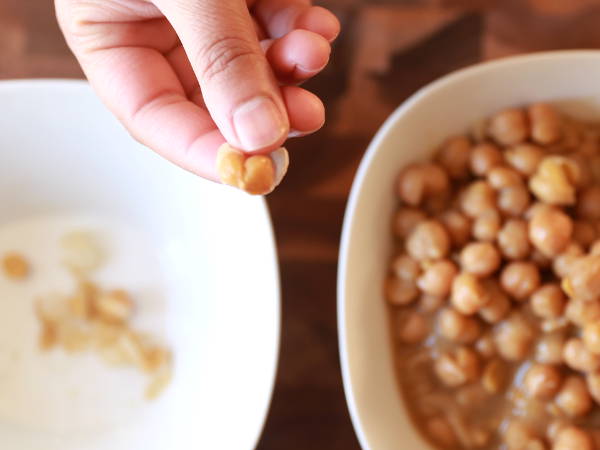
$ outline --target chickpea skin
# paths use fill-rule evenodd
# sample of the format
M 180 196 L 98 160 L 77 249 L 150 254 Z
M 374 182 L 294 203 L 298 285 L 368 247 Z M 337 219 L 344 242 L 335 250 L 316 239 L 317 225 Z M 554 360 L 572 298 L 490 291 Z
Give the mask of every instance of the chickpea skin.
M 421 273 L 421 269 L 419 263 L 415 260 L 409 256 L 405 254 L 401 254 L 396 257 L 392 263 L 392 270 L 396 277 L 400 279 L 415 282 Z
M 487 174 L 487 178 L 488 182 L 494 189 L 498 190 L 509 187 L 516 186 L 523 186 L 524 182 L 523 178 L 517 170 L 511 167 L 505 166 L 494 166 Z
M 497 201 L 499 210 L 508 215 L 515 216 L 521 216 L 529 206 L 531 198 L 529 191 L 526 186 L 520 185 L 505 187 L 499 191 Z
M 437 220 L 428 220 L 418 224 L 415 228 L 409 235 L 406 242 L 406 248 L 410 256 L 419 261 L 440 259 L 445 257 L 448 253 L 450 246 L 450 239 L 446 230 Z
M 568 301 L 565 311 L 565 317 L 571 322 L 579 327 L 583 327 L 588 323 L 600 320 L 600 301 L 596 300 L 584 300 L 573 298 Z
M 479 309 L 478 313 L 482 319 L 489 323 L 496 323 L 503 319 L 508 314 L 511 309 L 511 302 L 506 293 L 500 287 L 495 280 L 490 279 L 484 281 L 484 287 L 488 293 L 490 300 L 484 306 Z
M 550 257 L 555 256 L 562 252 L 570 242 L 571 237 L 573 230 L 573 223 L 571 218 L 566 214 L 557 208 L 549 207 L 538 209 L 532 216 L 529 226 L 529 237 L 534 246 L 544 254 Z
M 521 301 L 525 300 L 540 286 L 540 276 L 539 271 L 536 265 L 530 262 L 522 262 L 518 261 L 507 264 L 502 271 L 500 277 L 501 285 L 506 292 L 514 298 Z
M 584 255 L 583 248 L 578 244 L 573 242 L 567 246 L 564 251 L 554 258 L 552 262 L 552 268 L 554 273 L 557 277 L 562 278 L 566 277 L 570 271 L 573 265 L 578 259 Z
M 465 271 L 480 277 L 485 277 L 490 275 L 499 268 L 501 260 L 500 253 L 494 245 L 488 242 L 472 242 L 464 247 L 460 255 L 461 268 Z
M 571 205 L 575 204 L 576 198 L 576 191 L 580 176 L 580 171 L 578 166 L 575 162 L 568 158 L 559 156 L 547 156 L 541 161 L 536 172 L 529 180 L 529 187 L 533 194 L 540 200 L 546 203 L 554 205 Z
M 569 375 L 564 381 L 561 388 L 555 398 L 555 403 L 567 416 L 572 418 L 584 416 L 592 409 L 592 400 L 587 389 L 586 383 L 582 377 L 577 375 Z

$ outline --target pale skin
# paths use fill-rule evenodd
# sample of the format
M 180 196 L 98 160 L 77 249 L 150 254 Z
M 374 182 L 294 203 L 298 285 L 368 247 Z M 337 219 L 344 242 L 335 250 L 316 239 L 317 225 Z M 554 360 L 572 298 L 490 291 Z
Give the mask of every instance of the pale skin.
M 76 56 L 96 93 L 136 139 L 172 162 L 204 178 L 219 181 L 215 166 L 217 150 L 225 142 L 250 154 L 267 153 L 281 146 L 288 137 L 302 136 L 318 130 L 325 121 L 324 107 L 319 98 L 297 85 L 322 71 L 329 59 L 331 42 L 337 37 L 341 26 L 335 16 L 324 8 L 312 6 L 308 0 L 55 0 L 57 17 L 68 44 Z

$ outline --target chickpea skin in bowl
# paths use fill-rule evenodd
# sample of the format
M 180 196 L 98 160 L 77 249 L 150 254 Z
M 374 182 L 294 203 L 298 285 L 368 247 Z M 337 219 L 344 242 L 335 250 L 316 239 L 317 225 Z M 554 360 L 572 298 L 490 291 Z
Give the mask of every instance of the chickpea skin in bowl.
M 600 208 L 593 201 L 600 198 L 600 175 L 590 168 L 600 165 L 600 125 L 575 120 L 546 102 L 503 109 L 487 119 L 482 133 L 450 137 L 429 161 L 409 164 L 400 171 L 396 184 L 397 202 L 394 255 L 386 283 L 386 295 L 394 336 L 394 353 L 400 389 L 411 418 L 425 440 L 438 449 L 505 449 L 509 450 L 600 449 L 600 316 L 593 316 L 600 306 Z

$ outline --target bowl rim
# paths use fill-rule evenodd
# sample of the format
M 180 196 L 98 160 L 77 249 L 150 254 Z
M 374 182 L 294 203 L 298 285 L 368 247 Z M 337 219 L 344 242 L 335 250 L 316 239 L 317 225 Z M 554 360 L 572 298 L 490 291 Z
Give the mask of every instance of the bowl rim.
M 265 196 L 253 197 L 258 215 L 262 216 L 265 224 L 268 246 L 264 252 L 268 252 L 273 263 L 273 280 L 275 296 L 274 301 L 274 315 L 277 321 L 273 324 L 275 340 L 272 344 L 272 350 L 269 373 L 264 374 L 264 382 L 268 383 L 268 395 L 264 400 L 263 408 L 255 413 L 260 414 L 261 418 L 252 439 L 248 441 L 249 449 L 256 448 L 262 438 L 272 405 L 281 361 L 281 344 L 282 334 L 281 330 L 282 312 L 281 268 L 278 257 L 277 244 L 272 217 Z M 78 78 L 61 78 L 44 77 L 40 78 L 21 78 L 0 80 L 0 93 L 17 89 L 32 89 L 57 92 L 74 92 L 85 91 L 96 97 L 90 84 L 87 80 Z M 106 108 L 103 102 L 102 107 Z
M 351 187 L 346 206 L 343 221 L 338 258 L 337 287 L 337 318 L 339 357 L 344 390 L 347 406 L 352 424 L 360 445 L 364 449 L 371 449 L 361 422 L 360 415 L 354 393 L 348 355 L 346 321 L 346 276 L 350 246 L 350 242 L 354 226 L 354 220 L 361 188 L 372 161 L 382 142 L 400 119 L 416 104 L 426 97 L 433 94 L 449 85 L 462 79 L 479 75 L 495 70 L 500 67 L 504 68 L 508 66 L 529 63 L 541 62 L 554 59 L 565 60 L 600 59 L 600 50 L 559 50 L 557 51 L 545 51 L 506 57 L 494 60 L 477 63 L 451 72 L 421 87 L 400 104 L 387 118 L 379 128 L 370 142 L 360 162 Z

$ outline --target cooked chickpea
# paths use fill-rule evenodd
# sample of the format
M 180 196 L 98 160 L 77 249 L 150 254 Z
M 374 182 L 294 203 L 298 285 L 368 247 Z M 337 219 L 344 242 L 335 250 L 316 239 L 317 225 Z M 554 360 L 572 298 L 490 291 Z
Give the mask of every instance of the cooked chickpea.
M 388 278 L 385 287 L 385 296 L 389 303 L 394 306 L 403 306 L 411 303 L 418 297 L 418 289 L 414 281 L 402 279 L 393 276 Z
M 572 266 L 578 259 L 582 257 L 584 253 L 583 248 L 579 244 L 575 243 L 570 243 L 562 253 L 555 257 L 552 263 L 552 267 L 554 274 L 558 277 L 562 278 L 567 276 L 570 271 Z
M 483 370 L 481 379 L 483 388 L 490 394 L 497 394 L 505 389 L 509 380 L 509 369 L 506 363 L 499 359 L 494 359 L 486 364 Z
M 514 186 L 523 186 L 523 179 L 520 173 L 513 168 L 506 166 L 494 166 L 487 174 L 487 178 L 488 182 L 494 189 L 498 190 Z
M 525 392 L 531 397 L 542 399 L 548 399 L 553 397 L 559 390 L 562 380 L 562 376 L 560 370 L 555 366 L 544 364 L 533 364 L 528 370 L 525 375 L 523 383 Z
M 506 360 L 515 361 L 519 361 L 525 359 L 529 353 L 532 344 L 535 337 L 535 331 L 532 327 L 521 314 L 514 312 L 505 320 L 496 325 L 494 337 L 495 342 L 498 353 Z
M 482 282 L 474 275 L 470 273 L 463 272 L 456 276 L 453 281 L 451 295 L 451 303 L 460 313 L 468 315 L 476 313 L 482 307 L 489 302 L 490 298 Z
M 546 203 L 556 205 L 571 205 L 575 204 L 576 198 L 576 190 L 579 180 L 580 175 L 578 165 L 569 158 L 558 156 L 547 156 L 541 162 L 535 174 L 530 178 L 529 183 L 530 189 L 538 199 Z
M 600 186 L 595 185 L 582 190 L 578 197 L 577 208 L 577 213 L 579 217 L 586 219 L 595 220 L 600 219 Z
M 515 299 L 523 301 L 533 293 L 540 286 L 540 276 L 539 271 L 536 265 L 530 262 L 512 262 L 505 266 L 501 273 L 500 278 L 501 284 L 504 290 Z
M 467 243 L 471 236 L 471 220 L 459 211 L 451 210 L 443 213 L 439 218 L 440 222 L 444 225 L 450 236 L 452 244 L 456 247 L 461 247 Z
M 600 322 L 596 321 L 592 321 L 585 324 L 583 331 L 583 340 L 588 350 L 596 355 L 600 355 Z
M 446 230 L 437 220 L 428 220 L 418 224 L 415 228 L 409 235 L 406 242 L 406 248 L 410 256 L 419 261 L 440 259 L 446 256 L 450 247 L 450 239 Z
M 522 144 L 512 147 L 505 151 L 505 158 L 509 165 L 525 176 L 530 176 L 535 173 L 545 154 L 543 149 L 537 146 L 528 144 Z
M 426 190 L 426 182 L 425 175 L 420 164 L 413 164 L 406 167 L 401 173 L 398 179 L 397 188 L 397 195 L 406 204 L 413 206 L 419 205 L 425 196 Z
M 573 262 L 567 275 L 563 280 L 563 288 L 570 297 L 582 300 L 593 300 L 600 297 L 600 255 L 592 255 L 579 258 Z
M 421 273 L 421 268 L 418 262 L 406 254 L 402 254 L 393 259 L 392 266 L 392 270 L 395 276 L 400 279 L 405 280 L 411 281 L 415 282 Z
M 463 346 L 449 352 L 442 354 L 434 363 L 435 372 L 440 380 L 449 387 L 457 387 L 476 380 L 480 372 L 480 364 L 476 353 L 468 347 Z
M 463 270 L 477 276 L 484 277 L 490 275 L 497 270 L 500 265 L 501 259 L 500 254 L 496 247 L 491 243 L 487 242 L 472 242 L 464 247 L 460 255 L 460 263 Z
M 425 293 L 436 296 L 445 296 L 449 294 L 454 277 L 458 274 L 458 270 L 455 264 L 449 260 L 440 260 L 433 263 L 428 267 L 417 281 L 417 286 Z
M 588 390 L 592 398 L 598 403 L 600 403 L 600 372 L 593 373 L 587 373 L 586 379 Z
M 413 312 L 404 312 L 398 317 L 397 334 L 398 339 L 403 342 L 409 344 L 415 344 L 420 342 L 426 338 L 430 330 L 426 318 L 420 313 L 412 311 Z
M 446 302 L 446 297 L 432 295 L 424 293 L 419 297 L 417 308 L 422 312 L 428 314 L 436 311 L 442 307 Z
M 537 342 L 535 350 L 535 361 L 545 364 L 553 364 L 555 365 L 563 363 L 563 352 L 566 339 L 562 333 L 543 334 Z
M 600 239 L 598 240 L 596 240 L 591 244 L 589 252 L 593 255 L 600 255 Z
M 409 207 L 401 207 L 396 213 L 394 219 L 394 231 L 397 236 L 404 239 L 414 230 L 418 224 L 426 220 L 427 218 L 426 214 L 420 209 Z
M 472 146 L 468 138 L 464 136 L 457 136 L 449 139 L 438 152 L 438 162 L 444 167 L 451 178 L 458 179 L 462 179 L 468 177 L 471 152 L 471 148 Z
M 493 116 L 490 121 L 488 131 L 489 135 L 497 142 L 503 145 L 514 145 L 525 141 L 528 137 L 530 132 L 527 118 L 524 111 L 520 109 L 511 108 L 500 112 Z
M 470 163 L 471 170 L 475 175 L 482 176 L 486 175 L 495 167 L 503 163 L 503 155 L 499 148 L 494 145 L 487 143 L 481 143 L 472 148 Z
M 461 196 L 461 207 L 464 213 L 471 218 L 475 218 L 490 209 L 495 209 L 496 205 L 496 194 L 493 188 L 485 181 L 475 181 L 466 187 Z
M 501 218 L 499 213 L 494 209 L 490 209 L 479 215 L 473 222 L 473 235 L 477 240 L 491 242 L 495 240 L 501 227 Z
M 600 369 L 600 356 L 596 355 L 589 351 L 580 338 L 572 338 L 567 341 L 563 350 L 563 358 L 566 364 L 573 369 L 583 372 L 593 372 Z
M 533 140 L 543 145 L 553 144 L 559 140 L 562 136 L 562 120 L 556 109 L 550 105 L 543 103 L 532 104 L 528 109 L 528 115 L 531 126 L 531 136 Z
M 581 246 L 585 248 L 589 247 L 597 238 L 597 231 L 595 226 L 591 222 L 582 220 L 576 220 L 573 224 L 573 228 L 572 239 Z
M 524 220 L 518 219 L 509 219 L 503 226 L 497 235 L 498 245 L 499 248 L 505 258 L 512 260 L 525 259 L 531 251 L 528 233 L 528 225 Z
M 511 308 L 511 304 L 510 300 L 506 294 L 494 280 L 485 280 L 484 285 L 490 299 L 484 306 L 480 308 L 478 312 L 481 318 L 490 323 L 496 323 L 503 319 L 507 315 Z
M 584 327 L 587 323 L 600 320 L 600 301 L 596 300 L 590 300 L 590 301 L 573 298 L 568 301 L 565 311 L 565 317 L 574 324 L 580 327 Z
M 425 429 L 429 437 L 437 444 L 445 448 L 453 448 L 457 445 L 458 441 L 453 429 L 446 419 L 439 417 L 435 417 L 428 420 L 425 426 Z
M 512 420 L 508 425 L 503 436 L 507 450 L 527 450 L 531 449 L 540 450 L 544 450 L 545 448 L 542 443 L 541 439 L 537 434 L 532 426 L 522 421 Z M 536 447 L 537 443 L 541 443 L 542 447 Z
M 564 426 L 557 433 L 553 443 L 552 450 L 594 450 L 594 443 L 590 434 L 580 428 L 573 426 Z
M 527 209 L 530 203 L 530 196 L 529 191 L 525 186 L 517 185 L 515 186 L 511 186 L 501 189 L 498 194 L 498 207 L 500 211 L 508 215 L 519 216 Z
M 496 355 L 496 350 L 493 335 L 488 332 L 480 337 L 475 343 L 475 348 L 478 353 L 485 359 L 489 359 Z
M 570 242 L 573 230 L 573 223 L 571 218 L 558 208 L 550 207 L 538 209 L 532 216 L 529 226 L 529 237 L 534 246 L 544 254 L 548 256 L 555 256 L 562 252 Z
M 438 326 L 439 332 L 442 336 L 451 341 L 461 343 L 470 343 L 476 341 L 481 333 L 481 327 L 479 323 L 476 319 L 464 315 L 451 308 L 446 308 L 439 313 L 438 320 Z
M 437 163 L 425 163 L 420 166 L 425 178 L 425 194 L 429 196 L 447 192 L 449 187 L 449 178 L 445 169 Z
M 561 316 L 564 311 L 566 303 L 566 298 L 559 284 L 555 283 L 547 283 L 536 290 L 532 295 L 530 301 L 532 311 L 538 316 L 542 318 L 556 318 Z
M 569 417 L 579 417 L 588 413 L 592 407 L 592 401 L 585 382 L 581 376 L 577 375 L 569 375 L 564 381 L 561 388 L 555 398 L 556 405 Z

